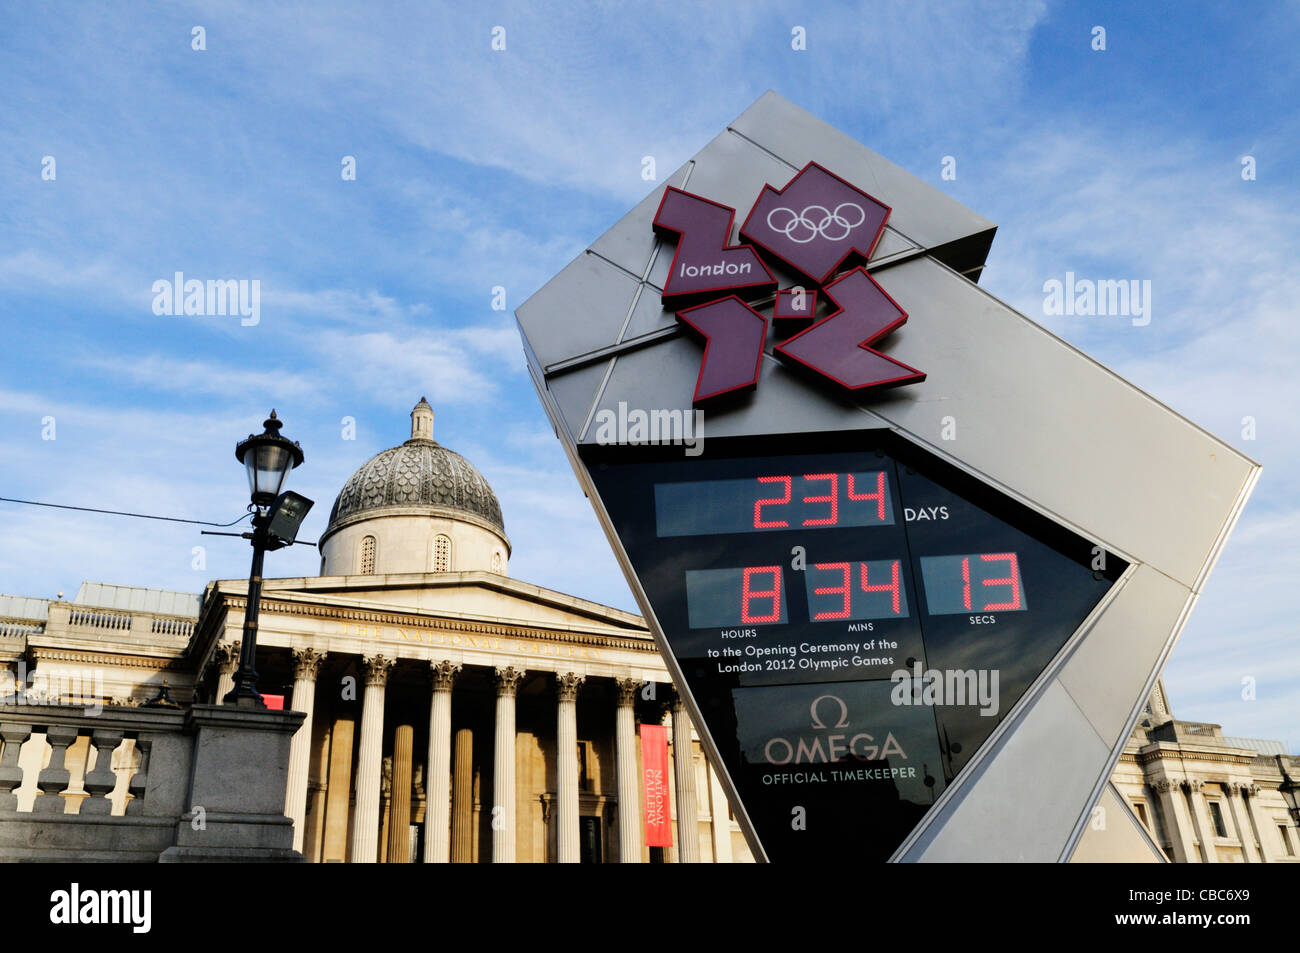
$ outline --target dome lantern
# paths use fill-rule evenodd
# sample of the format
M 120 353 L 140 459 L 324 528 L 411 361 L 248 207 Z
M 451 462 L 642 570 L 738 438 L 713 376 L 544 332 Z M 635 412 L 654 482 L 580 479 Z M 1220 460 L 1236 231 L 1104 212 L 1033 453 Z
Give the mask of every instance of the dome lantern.
M 434 414 L 432 408 L 422 396 L 411 412 L 411 434 L 410 438 L 412 441 L 421 440 L 432 441 L 433 433 Z

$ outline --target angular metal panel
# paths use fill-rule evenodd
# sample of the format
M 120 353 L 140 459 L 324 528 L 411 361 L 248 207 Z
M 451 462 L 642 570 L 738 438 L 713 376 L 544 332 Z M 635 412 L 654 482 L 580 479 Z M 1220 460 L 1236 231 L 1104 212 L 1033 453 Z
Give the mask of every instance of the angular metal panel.
M 613 226 L 591 244 L 589 251 L 638 276 L 643 275 L 657 241 L 652 229 L 652 223 L 666 187 L 670 185 L 684 189 L 693 164 L 688 162 L 674 172 Z
M 1176 635 L 1191 596 L 1190 590 L 1148 566 L 1133 566 L 1122 585 L 1083 630 L 1042 693 L 1030 700 L 1003 731 L 993 748 L 983 753 L 969 778 L 959 781 L 958 789 L 964 794 L 973 785 L 984 788 L 991 777 L 999 784 L 1021 784 L 1026 791 L 1056 789 L 1063 761 L 1069 761 L 1069 770 L 1090 773 L 1093 784 L 1050 799 L 1067 833 L 1056 844 L 1058 853 L 1081 824 L 1095 794 L 1108 776 L 1155 678 L 1156 669 Z M 1099 742 L 1101 746 L 1061 747 L 1018 753 L 1021 749 L 1004 745 L 1007 737 L 1033 737 L 1054 730 L 1054 720 L 1060 716 L 1060 706 L 1042 700 L 1063 692 Z M 961 858 L 931 853 L 921 846 L 941 841 L 939 832 L 952 825 L 969 828 L 969 815 L 960 814 L 960 798 L 952 798 L 926 819 L 915 843 L 907 845 L 902 859 L 948 860 Z M 996 829 L 968 829 L 962 836 L 962 850 L 974 849 L 982 839 L 985 851 L 996 851 L 1008 832 Z M 1045 750 L 1053 751 L 1052 757 L 1042 757 Z
M 1152 565 L 1189 587 L 1195 584 L 1230 509 L 1257 465 L 1232 447 L 1186 421 L 1148 395 L 957 274 L 928 258 L 919 258 L 882 271 L 875 276 L 883 288 L 907 309 L 910 321 L 881 350 L 928 373 L 927 379 L 889 402 L 871 402 L 871 409 L 940 452 L 951 456 L 1117 551 Z M 941 439 L 945 418 L 952 418 L 957 439 Z
M 612 364 L 612 358 L 592 363 L 551 378 L 548 383 L 548 388 L 565 425 L 575 441 L 579 438 L 583 427 L 600 391 L 606 376 Z
M 516 310 L 516 317 L 537 359 L 545 369 L 559 362 L 615 343 L 628 315 L 639 282 L 631 276 L 593 254 L 583 253 Z
M 776 432 L 791 433 L 875 429 L 889 425 L 879 416 L 831 393 L 810 389 L 781 363 L 764 355 L 757 391 L 763 395 L 762 401 L 741 399 L 721 413 L 704 412 L 704 439 L 767 432 L 769 428 L 782 428 Z M 661 344 L 620 354 L 597 408 L 617 413 L 621 401 L 630 409 L 691 408 L 702 346 L 680 335 Z M 582 442 L 596 443 L 595 429 L 589 430 Z
M 897 256 L 920 251 L 921 247 L 910 241 L 904 236 L 887 225 L 870 258 L 871 265 L 881 264 Z
M 1074 651 L 1061 670 L 1059 681 L 1110 748 L 1127 737 L 1129 718 L 1135 708 L 1134 699 L 1145 699 L 1147 683 L 1154 677 L 1154 666 L 1192 594 L 1189 589 L 1147 566 L 1138 566 L 1087 636 Z
M 729 127 L 797 169 L 814 160 L 893 208 L 889 224 L 912 241 L 930 249 L 994 229 L 996 225 L 855 140 L 769 90 Z
M 1072 699 L 1055 681 L 1046 687 L 1034 706 L 1036 716 L 1001 737 L 995 747 L 961 787 L 961 796 L 948 806 L 946 823 L 931 825 L 902 859 L 945 862 L 1056 862 L 1080 814 L 1089 808 L 1098 764 L 1104 763 L 1109 751 Z
M 622 341 L 631 341 L 647 333 L 677 327 L 675 312 L 665 310 L 660 300 L 660 293 L 654 288 L 646 286 L 638 300 L 622 337 Z M 665 249 L 662 256 L 671 260 L 671 249 Z

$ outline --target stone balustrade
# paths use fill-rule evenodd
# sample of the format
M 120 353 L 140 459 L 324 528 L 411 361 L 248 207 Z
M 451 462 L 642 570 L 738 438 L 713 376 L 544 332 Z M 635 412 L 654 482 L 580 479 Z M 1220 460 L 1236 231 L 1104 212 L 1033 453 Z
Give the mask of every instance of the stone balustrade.
M 188 641 L 194 630 L 196 624 L 195 620 L 177 617 L 153 616 L 150 629 L 153 634 L 171 636 Z
M 79 637 L 118 639 L 124 636 L 164 636 L 187 642 L 192 634 L 196 623 L 194 619 L 180 616 L 168 616 L 149 612 L 96 608 L 56 602 L 50 604 L 48 618 L 44 626 L 44 632 L 60 632 Z
M 0 704 L 0 861 L 143 862 L 225 860 L 301 860 L 292 849 L 292 823 L 282 812 L 290 739 L 304 716 L 300 713 L 201 705 L 189 709 L 104 707 L 94 715 L 81 708 L 33 704 Z
M 0 638 L 23 638 L 27 636 L 44 632 L 44 623 L 39 621 L 22 619 L 2 619 L 0 623 Z
M 68 613 L 68 627 L 73 630 L 80 629 L 104 630 L 113 632 L 128 631 L 132 628 L 132 614 L 101 609 L 70 607 Z
M 1152 740 L 1179 743 L 1185 743 L 1223 746 L 1224 742 L 1220 726 L 1213 723 L 1170 721 L 1155 728 L 1150 732 Z

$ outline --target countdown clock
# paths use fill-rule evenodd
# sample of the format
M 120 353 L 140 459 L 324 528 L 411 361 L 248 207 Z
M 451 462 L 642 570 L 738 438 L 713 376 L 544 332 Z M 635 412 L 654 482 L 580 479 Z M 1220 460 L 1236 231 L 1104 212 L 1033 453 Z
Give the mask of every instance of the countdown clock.
M 530 374 L 551 423 L 618 559 L 755 858 L 776 861 L 1067 861 L 1087 837 L 1091 856 L 1161 859 L 1160 850 L 1108 781 L 1142 708 L 1258 477 L 1259 465 L 977 286 L 996 229 L 993 223 L 771 91 L 730 124 L 516 311 Z
M 801 436 L 710 441 L 702 457 L 615 447 L 584 448 L 581 454 L 705 722 L 770 860 L 824 860 L 847 847 L 865 860 L 887 860 L 1125 570 L 1128 565 L 886 430 L 851 439 Z M 832 825 L 834 836 L 809 836 L 806 824 Z

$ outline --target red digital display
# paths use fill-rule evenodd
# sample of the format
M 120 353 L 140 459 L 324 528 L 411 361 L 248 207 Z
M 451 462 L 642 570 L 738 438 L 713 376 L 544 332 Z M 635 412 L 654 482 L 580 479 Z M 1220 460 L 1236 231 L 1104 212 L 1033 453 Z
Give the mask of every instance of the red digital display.
M 909 565 L 901 558 L 879 560 L 810 562 L 803 571 L 809 622 L 899 619 L 910 616 L 907 595 Z M 1017 553 L 1005 552 L 920 558 L 925 593 L 924 608 L 931 615 L 1020 611 L 1027 609 Z M 688 611 L 691 628 L 787 624 L 787 597 L 781 564 L 728 569 L 690 570 L 686 573 Z
M 802 521 L 804 526 L 821 526 L 826 525 L 833 526 L 838 524 L 838 497 L 839 475 L 832 473 L 827 474 L 805 474 L 802 478 L 806 481 L 825 481 L 829 483 L 829 490 L 828 495 L 804 496 L 802 502 L 806 504 L 811 503 L 829 503 L 829 514 L 821 518 L 806 518 Z
M 754 503 L 754 528 L 758 529 L 788 527 L 789 523 L 784 520 L 763 520 L 762 507 L 766 504 L 786 504 L 791 501 L 792 481 L 791 476 L 766 476 L 757 478 L 758 483 L 777 483 L 783 488 L 781 494 L 775 497 L 759 499 Z
M 873 474 L 831 473 L 761 476 L 756 479 L 759 485 L 771 485 L 772 496 L 764 496 L 754 502 L 753 529 L 787 528 L 792 525 L 789 519 L 778 518 L 783 514 L 796 516 L 795 526 L 804 527 L 860 526 L 875 523 L 892 523 L 892 517 L 887 519 L 885 473 L 881 471 Z M 855 508 L 851 522 L 841 522 L 841 487 L 845 499 L 852 502 L 874 503 L 871 507 Z M 801 492 L 797 499 L 793 495 L 796 484 Z M 860 484 L 868 488 L 868 492 L 858 492 Z M 794 508 L 779 509 L 793 502 Z
M 921 557 L 922 576 L 926 591 L 926 604 L 929 612 L 936 615 L 969 612 L 1018 611 L 1027 609 L 1017 554 L 1012 552 L 930 557 Z
M 831 562 L 814 564 L 808 568 L 807 586 L 810 618 L 813 622 L 904 617 L 908 614 L 902 579 L 902 561 L 895 559 L 864 562 Z
M 661 537 L 799 529 L 838 528 L 893 525 L 895 521 L 888 478 L 883 470 L 871 472 L 826 472 L 767 474 L 744 480 L 725 480 L 655 484 L 657 535 Z
M 1008 575 L 1004 578 L 986 578 L 982 580 L 982 586 L 1005 586 L 1009 588 L 1010 600 L 1002 603 L 987 603 L 984 607 L 984 611 L 1005 610 L 1009 611 L 1021 609 L 1021 591 L 1017 558 L 1015 553 L 1004 553 L 1000 554 L 981 554 L 980 559 L 985 562 L 1006 561 L 1008 565 Z M 968 593 L 967 608 L 970 608 Z
M 765 566 L 744 568 L 742 579 L 741 623 L 762 624 L 780 621 L 783 615 L 781 601 L 781 566 Z M 754 588 L 765 584 L 768 588 Z
M 853 501 L 872 501 L 876 503 L 877 518 L 882 522 L 893 522 L 886 519 L 886 502 L 885 473 L 881 471 L 875 474 L 876 478 L 873 491 L 860 494 L 855 493 L 855 474 L 847 474 L 847 494 L 849 499 Z

